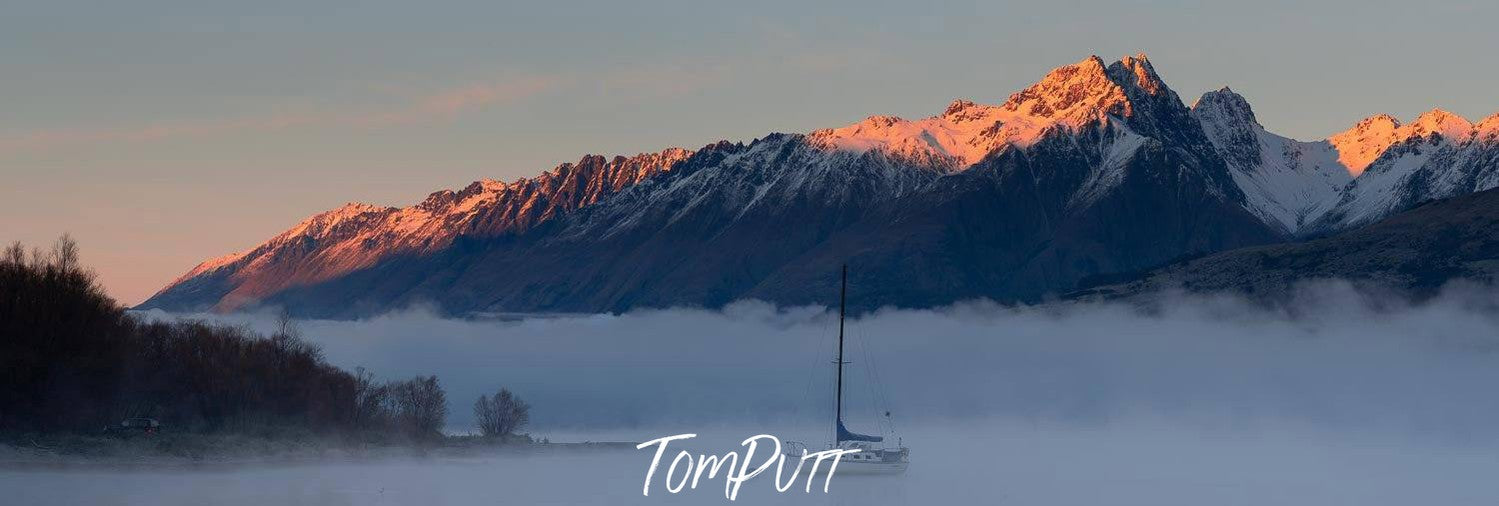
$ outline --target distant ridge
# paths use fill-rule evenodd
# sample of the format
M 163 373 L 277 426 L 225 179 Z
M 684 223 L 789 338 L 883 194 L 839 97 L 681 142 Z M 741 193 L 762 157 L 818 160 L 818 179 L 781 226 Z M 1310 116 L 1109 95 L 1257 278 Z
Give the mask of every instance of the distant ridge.
M 1445 284 L 1458 279 L 1491 284 L 1499 273 L 1499 188 L 1449 199 L 1430 202 L 1364 227 L 1305 242 L 1248 247 L 1222 252 L 1141 273 L 1132 280 L 1103 286 L 1091 287 L 1068 296 L 1079 299 L 1120 298 L 1160 293 L 1174 289 L 1196 292 L 1231 292 L 1268 300 L 1280 300 L 1291 292 L 1297 283 L 1334 278 L 1419 299 L 1436 294 Z
M 1247 100 L 1227 88 L 1206 93 L 1188 108 L 1142 53 L 1109 63 L 1095 56 L 1056 69 L 996 106 L 958 99 L 938 115 L 915 120 L 875 115 L 851 125 L 803 134 L 771 134 L 747 144 L 723 141 L 694 150 L 676 148 L 628 157 L 588 156 L 538 176 L 507 183 L 483 179 L 459 191 L 439 191 L 415 206 L 398 208 L 353 204 L 314 216 L 255 248 L 202 263 L 143 303 L 140 308 L 228 311 L 275 305 L 306 316 L 352 318 L 420 304 L 453 314 L 543 311 L 586 312 L 680 305 L 714 307 L 744 297 L 789 304 L 826 303 L 837 264 L 857 264 L 851 284 L 863 306 L 927 307 L 980 296 L 1002 301 L 1035 301 L 1073 290 L 1084 277 L 1140 270 L 1175 258 L 1333 233 L 1369 223 L 1427 201 L 1499 187 L 1499 114 L 1475 123 L 1436 109 L 1404 125 L 1389 115 L 1376 115 L 1322 141 L 1300 141 L 1271 133 L 1258 123 Z

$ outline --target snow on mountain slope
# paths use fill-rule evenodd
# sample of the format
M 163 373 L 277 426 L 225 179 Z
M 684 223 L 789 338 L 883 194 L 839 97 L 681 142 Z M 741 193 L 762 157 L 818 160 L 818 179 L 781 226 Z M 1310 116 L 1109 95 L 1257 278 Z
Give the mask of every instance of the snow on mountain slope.
M 313 216 L 252 249 L 203 262 L 159 292 L 153 299 L 173 292 L 191 295 L 227 279 L 228 290 L 216 296 L 215 310 L 231 310 L 287 287 L 319 282 L 380 262 L 396 255 L 429 253 L 447 247 L 458 235 L 486 236 L 519 233 L 560 214 L 596 203 L 632 185 L 667 171 L 694 152 L 674 147 L 660 152 L 608 159 L 589 155 L 575 164 L 567 163 L 533 178 L 524 178 L 508 183 L 486 179 L 477 181 L 458 191 L 445 190 L 433 193 L 416 205 L 400 208 L 353 203 Z
M 1366 224 L 1431 199 L 1446 198 L 1494 187 L 1499 181 L 1499 148 L 1494 135 L 1485 135 L 1499 127 L 1499 120 L 1487 119 L 1475 126 L 1460 116 L 1436 108 L 1405 124 L 1387 114 L 1374 115 L 1323 141 L 1300 141 L 1271 133 L 1259 124 L 1246 100 L 1227 88 L 1204 94 L 1191 110 L 1223 159 L 1230 165 L 1234 180 L 1246 196 L 1245 208 L 1292 236 L 1318 235 Z
M 1141 103 L 1158 95 L 1181 105 L 1141 55 L 1126 57 L 1107 67 L 1097 56 L 1053 70 L 1035 84 L 1010 96 L 1002 105 L 986 105 L 957 99 L 941 114 L 915 121 L 878 115 L 841 128 L 816 130 L 806 135 L 774 134 L 737 149 L 711 149 L 669 178 L 643 183 L 569 220 L 560 237 L 613 237 L 652 220 L 645 218 L 663 208 L 672 210 L 668 225 L 697 213 L 725 213 L 737 220 L 762 208 L 784 208 L 812 198 L 836 208 L 853 199 L 890 201 L 915 192 L 938 177 L 965 170 L 1003 146 L 1026 150 L 1047 139 L 1062 139 L 1090 152 L 1092 163 L 1084 182 L 1068 198 L 1080 207 L 1105 194 L 1120 180 L 1125 163 L 1151 139 L 1134 131 L 1130 124 L 1151 126 L 1155 118 L 1139 118 L 1137 111 L 1154 111 L 1165 107 Z
M 745 146 L 719 142 L 698 152 L 677 149 L 629 158 L 589 157 L 534 178 L 505 183 L 483 179 L 459 191 L 438 191 L 419 204 L 403 208 L 352 205 L 315 216 L 254 249 L 201 264 L 153 298 L 147 305 L 181 306 L 193 301 L 210 301 L 215 309 L 230 310 L 296 286 L 312 285 L 399 258 L 429 256 L 449 249 L 459 237 L 488 238 L 525 235 L 538 226 L 548 230 L 534 237 L 543 242 L 593 241 L 658 234 L 662 228 L 685 228 L 705 238 L 724 236 L 742 221 L 753 227 L 789 218 L 787 211 L 837 214 L 827 227 L 846 223 L 868 209 L 922 190 L 936 179 L 959 173 L 1002 147 L 1035 151 L 1038 171 L 1032 184 L 1050 193 L 1046 198 L 1080 210 L 1107 196 L 1125 179 L 1133 158 L 1145 146 L 1177 145 L 1178 166 L 1156 180 L 1174 180 L 1190 170 L 1207 195 L 1237 196 L 1215 156 L 1200 149 L 1207 141 L 1176 95 L 1161 80 L 1142 53 L 1107 65 L 1096 56 L 1058 68 L 998 106 L 956 101 L 941 114 L 915 122 L 877 116 L 847 127 L 815 131 L 807 135 L 774 134 Z
M 1499 112 L 1481 120 L 1475 127 L 1473 135 L 1468 142 L 1471 146 L 1464 163 L 1467 166 L 1463 172 L 1471 174 L 1471 182 L 1475 191 L 1499 187 Z
M 1421 115 L 1409 124 L 1402 125 L 1387 116 L 1377 116 L 1363 121 L 1351 131 L 1331 137 L 1328 141 L 1351 155 L 1349 159 L 1358 162 L 1374 156 L 1360 172 L 1355 164 L 1349 168 L 1358 175 L 1343 191 L 1337 205 L 1312 227 L 1315 232 L 1331 231 L 1369 223 L 1411 207 L 1423 200 L 1449 197 L 1486 189 L 1475 180 L 1479 175 L 1493 169 L 1491 162 L 1475 164 L 1469 160 L 1483 160 L 1483 152 L 1494 147 L 1492 141 L 1477 137 L 1475 126 L 1462 117 L 1439 109 L 1434 109 Z M 1392 124 L 1393 130 L 1383 132 Z
M 1387 114 L 1380 114 L 1364 119 L 1349 130 L 1333 135 L 1327 139 L 1339 153 L 1339 161 L 1348 168 L 1351 175 L 1358 177 L 1390 147 L 1414 137 L 1427 137 L 1433 134 L 1439 134 L 1450 140 L 1465 140 L 1471 133 L 1472 125 L 1461 117 L 1440 109 L 1434 109 L 1421 115 L 1412 124 L 1403 125 L 1395 118 Z
M 1231 168 L 1234 180 L 1246 196 L 1246 208 L 1288 234 L 1294 234 L 1304 224 L 1315 220 L 1337 203 L 1343 187 L 1352 180 L 1349 169 L 1338 160 L 1339 152 L 1328 142 L 1302 142 L 1266 131 L 1256 118 L 1248 102 L 1241 96 L 1226 87 L 1204 94 L 1192 107 L 1192 113 Z
M 1124 89 L 1108 73 L 1103 61 L 1095 55 L 1082 61 L 1055 69 L 1034 85 L 1012 95 L 1001 105 L 984 105 L 965 100 L 956 100 L 940 115 L 913 121 L 890 116 L 872 116 L 860 122 L 840 128 L 814 131 L 809 136 L 814 145 L 857 152 L 881 150 L 910 159 L 937 161 L 951 168 L 962 168 L 972 165 L 1000 146 L 1030 147 L 1049 133 L 1060 130 L 1071 132 L 1108 123 L 1110 117 L 1124 117 L 1133 114 L 1133 106 Z M 1152 74 L 1142 78 L 1146 86 L 1159 90 L 1156 79 Z
M 1108 194 L 1122 179 L 1127 165 L 1138 150 L 1150 144 L 1176 146 L 1190 155 L 1189 164 L 1207 178 L 1206 191 L 1229 200 L 1239 200 L 1238 191 L 1219 169 L 1216 155 L 1206 148 L 1210 144 L 1177 95 L 1161 79 L 1144 53 L 1106 64 L 1097 55 L 1053 70 L 1036 83 L 1011 95 L 1000 105 L 984 105 L 965 100 L 954 101 L 942 114 L 914 121 L 888 116 L 872 116 L 860 122 L 840 128 L 815 131 L 808 135 L 810 144 L 827 149 L 853 153 L 880 152 L 912 164 L 925 165 L 949 172 L 970 167 L 1004 146 L 1031 152 L 1039 143 L 1052 139 L 1070 139 L 1072 147 L 1085 152 L 1090 165 L 1081 183 L 1067 199 L 1071 207 L 1085 207 Z
M 1351 176 L 1358 177 L 1382 153 L 1397 141 L 1397 131 L 1400 127 L 1399 120 L 1387 114 L 1378 114 L 1362 120 L 1349 130 L 1331 136 L 1327 140 L 1338 152 L 1338 161 L 1346 167 Z
M 1083 276 L 1142 268 L 1182 255 L 1277 240 L 1356 225 L 1414 205 L 1419 201 L 1499 185 L 1499 119 L 1489 118 L 1477 125 L 1436 110 L 1405 126 L 1390 116 L 1374 116 L 1325 141 L 1304 142 L 1273 134 L 1259 124 L 1247 101 L 1227 88 L 1206 94 L 1188 109 L 1141 54 L 1106 64 L 1095 56 L 1056 69 L 997 106 L 957 99 L 939 115 L 915 120 L 876 115 L 848 126 L 800 134 L 771 134 L 748 144 L 721 142 L 693 151 L 674 149 L 627 158 L 590 156 L 532 178 L 508 182 L 480 180 L 459 191 L 439 191 L 414 206 L 399 208 L 352 204 L 314 216 L 253 249 L 204 262 L 141 305 L 179 310 L 232 310 L 261 302 L 301 305 L 321 314 L 368 314 L 412 302 L 441 301 L 461 310 L 616 310 L 639 304 L 697 304 L 745 295 L 782 297 L 816 276 L 808 260 L 867 254 L 888 260 L 891 270 L 917 260 L 945 270 L 920 291 L 891 284 L 888 303 L 941 300 L 955 279 L 988 279 L 992 284 L 968 286 L 965 293 L 1005 299 L 1067 288 Z M 990 278 L 963 269 L 992 269 Z
M 772 134 L 746 145 L 723 142 L 703 148 L 693 157 L 678 165 L 669 176 L 650 179 L 625 189 L 604 202 L 578 210 L 557 223 L 549 241 L 604 239 L 635 233 L 653 233 L 664 226 L 702 226 L 711 229 L 702 233 L 713 235 L 747 217 L 779 213 L 813 204 L 828 210 L 865 207 L 899 198 L 919 189 L 947 172 L 941 160 L 918 160 L 880 150 L 861 152 L 833 149 L 808 142 L 807 136 L 792 134 Z M 696 223 L 707 216 L 718 217 L 716 221 Z
M 340 240 L 350 232 L 365 228 L 368 224 L 381 221 L 398 210 L 390 207 L 380 207 L 362 203 L 350 202 L 341 207 L 312 216 L 269 240 L 259 247 L 202 262 L 173 283 L 175 284 L 198 275 L 214 271 L 227 266 L 236 265 L 242 268 L 253 268 L 269 259 L 263 253 L 268 250 L 283 246 L 312 242 L 325 242 Z
M 814 131 L 807 136 L 810 144 L 826 149 L 851 153 L 879 152 L 910 164 L 926 166 L 947 172 L 968 168 L 1003 146 L 1029 150 L 1044 140 L 1058 137 L 1091 144 L 1083 147 L 1096 160 L 1085 181 L 1068 200 L 1082 207 L 1105 195 L 1121 178 L 1123 168 L 1139 148 L 1150 142 L 1192 145 L 1202 141 L 1199 129 L 1187 124 L 1187 113 L 1176 94 L 1163 82 L 1143 52 L 1108 64 L 1096 56 L 1052 70 L 1038 82 L 1012 95 L 1001 105 L 978 104 L 967 100 L 954 100 L 942 114 L 913 121 L 891 116 L 872 116 L 849 126 Z M 1211 192 L 1229 193 L 1219 186 L 1208 186 Z

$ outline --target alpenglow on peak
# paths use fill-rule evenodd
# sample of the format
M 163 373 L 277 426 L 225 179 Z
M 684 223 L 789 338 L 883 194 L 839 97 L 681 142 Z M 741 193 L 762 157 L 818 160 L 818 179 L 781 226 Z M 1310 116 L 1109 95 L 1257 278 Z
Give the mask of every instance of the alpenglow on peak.
M 1175 98 L 1142 53 L 1107 65 L 1097 56 L 1054 69 L 1037 82 L 1011 95 L 1000 105 L 981 104 L 961 99 L 953 101 L 940 115 L 914 120 L 880 115 L 872 116 L 848 126 L 814 131 L 809 136 L 815 144 L 827 148 L 858 152 L 879 150 L 907 158 L 940 161 L 949 168 L 961 168 L 974 164 L 1001 146 L 1030 147 L 1050 133 L 1061 130 L 1074 131 L 1106 124 L 1110 118 L 1127 118 L 1153 106 L 1136 104 L 1136 99 Z

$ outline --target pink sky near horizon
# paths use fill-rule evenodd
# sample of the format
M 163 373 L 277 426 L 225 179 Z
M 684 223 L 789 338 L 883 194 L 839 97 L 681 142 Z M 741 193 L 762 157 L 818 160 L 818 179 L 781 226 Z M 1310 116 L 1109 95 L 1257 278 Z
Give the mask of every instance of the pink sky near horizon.
M 72 233 L 109 293 L 127 304 L 138 303 L 200 261 L 253 246 L 315 213 L 352 201 L 406 206 L 435 191 L 486 178 L 512 181 L 591 154 L 627 154 L 847 125 L 871 114 L 930 117 L 956 97 L 995 104 L 1052 69 L 1095 53 L 1108 61 L 1144 50 L 1168 84 L 1189 103 L 1200 93 L 1228 85 L 1247 97 L 1267 129 L 1302 139 L 1322 138 L 1382 111 L 1404 120 L 1437 106 L 1476 121 L 1499 110 L 1491 48 L 1499 45 L 1488 20 L 1499 18 L 1499 6 L 1478 2 L 1207 3 L 1165 1 L 1028 4 L 875 2 L 853 9 L 841 5 L 765 4 L 747 10 L 697 3 L 520 5 L 452 3 L 441 9 L 380 1 L 357 5 L 282 3 L 184 8 L 161 0 L 130 5 L 19 5 L 0 21 L 0 64 L 8 71 L 0 95 L 9 108 L 0 121 L 0 240 L 45 246 L 63 232 Z

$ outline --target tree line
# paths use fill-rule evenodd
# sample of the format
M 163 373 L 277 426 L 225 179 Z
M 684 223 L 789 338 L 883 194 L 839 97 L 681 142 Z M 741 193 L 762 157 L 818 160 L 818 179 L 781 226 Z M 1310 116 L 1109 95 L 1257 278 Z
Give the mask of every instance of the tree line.
M 172 430 L 199 432 L 262 432 L 286 429 L 325 433 L 419 440 L 440 438 L 449 411 L 446 396 L 436 375 L 381 382 L 362 368 L 350 373 L 328 363 L 319 347 L 303 339 L 295 325 L 285 317 L 277 330 L 267 337 L 242 328 L 196 321 L 150 322 L 130 314 L 104 293 L 89 270 L 79 264 L 77 245 L 65 235 L 49 251 L 27 250 L 17 242 L 0 253 L 0 433 L 89 432 L 130 417 L 154 417 Z M 528 418 L 528 407 L 506 390 L 491 398 L 481 397 L 480 402 L 504 407 L 479 418 L 485 435 L 504 436 L 518 430 Z

